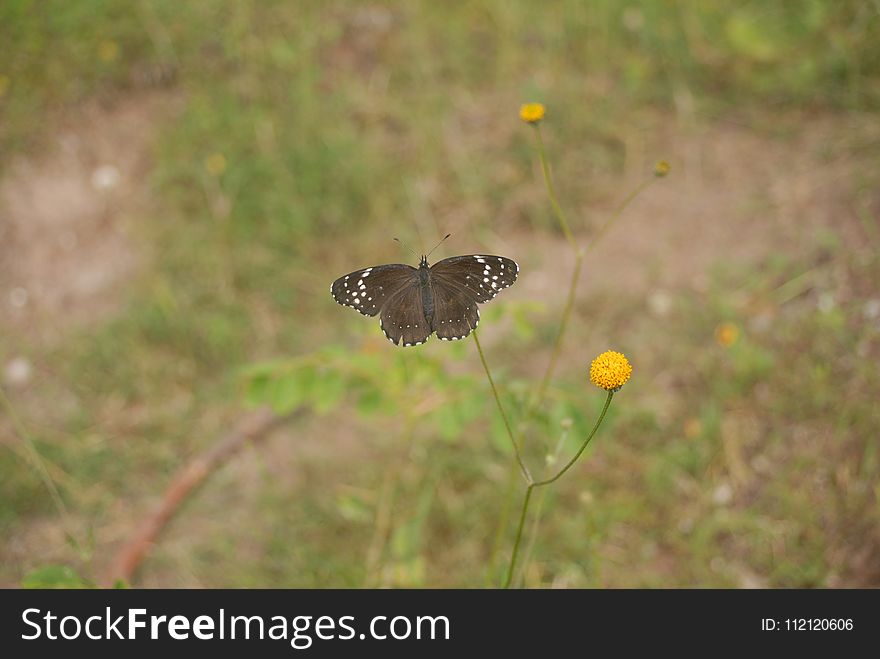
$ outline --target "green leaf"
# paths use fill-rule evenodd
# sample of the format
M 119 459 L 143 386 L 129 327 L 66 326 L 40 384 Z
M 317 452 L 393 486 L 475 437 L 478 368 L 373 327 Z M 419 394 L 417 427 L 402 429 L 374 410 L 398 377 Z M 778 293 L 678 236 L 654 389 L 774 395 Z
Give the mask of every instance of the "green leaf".
M 260 375 L 252 377 L 247 381 L 245 389 L 245 404 L 250 407 L 256 407 L 267 403 L 269 399 L 269 395 L 270 387 L 273 383 L 271 378 L 266 374 L 260 374 Z
M 316 412 L 320 414 L 325 414 L 337 405 L 342 398 L 345 392 L 345 382 L 341 374 L 334 370 L 328 370 L 316 375 L 312 390 L 313 396 L 313 404 Z
M 304 374 L 300 371 L 286 374 L 276 379 L 271 385 L 270 401 L 274 411 L 280 415 L 288 414 L 301 404 L 305 396 L 304 385 Z

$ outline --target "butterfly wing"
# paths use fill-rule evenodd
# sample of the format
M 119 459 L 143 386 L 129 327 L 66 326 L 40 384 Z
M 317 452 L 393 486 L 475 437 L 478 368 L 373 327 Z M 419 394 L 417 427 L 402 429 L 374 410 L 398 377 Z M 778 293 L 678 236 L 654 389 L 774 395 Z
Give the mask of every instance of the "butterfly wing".
M 470 255 L 447 258 L 430 267 L 427 292 L 423 289 L 417 269 L 405 264 L 389 264 L 357 270 L 337 279 L 331 286 L 331 294 L 338 304 L 351 307 L 366 316 L 380 315 L 380 325 L 385 335 L 392 343 L 406 347 L 424 343 L 434 331 L 442 341 L 466 338 L 479 324 L 478 303 L 485 303 L 516 281 L 519 269 L 515 262 L 505 257 L 486 255 Z M 428 300 L 430 320 L 427 319 L 424 300 Z M 430 295 L 423 298 L 425 292 Z
M 512 285 L 517 279 L 519 268 L 515 261 L 508 258 L 494 255 L 470 255 L 452 257 L 439 261 L 430 268 L 432 281 L 437 281 L 446 286 L 455 286 L 467 290 L 478 303 L 485 303 L 492 299 L 502 290 Z
M 436 331 L 438 338 L 445 341 L 462 339 L 469 335 L 477 326 L 479 322 L 479 312 L 475 295 L 470 289 L 445 281 L 432 278 L 432 291 L 434 307 L 434 312 L 432 318 L 432 331 Z
M 382 307 L 380 318 L 380 326 L 384 334 L 392 343 L 406 347 L 423 344 L 433 331 L 425 316 L 421 287 L 417 275 L 414 281 L 392 295 Z
M 387 264 L 354 271 L 337 279 L 331 286 L 330 291 L 335 301 L 341 305 L 353 308 L 365 316 L 376 316 L 387 301 L 397 293 L 413 284 L 418 284 L 418 270 L 406 264 Z

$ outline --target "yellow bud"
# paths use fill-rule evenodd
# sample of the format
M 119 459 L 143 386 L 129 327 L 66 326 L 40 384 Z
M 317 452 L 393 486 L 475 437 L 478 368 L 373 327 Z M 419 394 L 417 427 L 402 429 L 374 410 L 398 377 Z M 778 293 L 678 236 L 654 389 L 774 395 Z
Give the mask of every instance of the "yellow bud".
M 539 103 L 529 103 L 521 106 L 520 111 L 520 118 L 524 121 L 531 124 L 536 124 L 544 118 L 545 114 L 545 108 L 543 104 Z

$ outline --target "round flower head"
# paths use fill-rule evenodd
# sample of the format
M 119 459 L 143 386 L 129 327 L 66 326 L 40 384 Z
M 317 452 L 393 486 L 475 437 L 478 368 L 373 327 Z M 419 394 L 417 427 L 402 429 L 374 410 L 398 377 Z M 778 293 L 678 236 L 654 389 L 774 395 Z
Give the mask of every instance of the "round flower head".
M 524 121 L 531 124 L 536 124 L 544 118 L 545 114 L 545 108 L 543 104 L 539 103 L 529 103 L 521 106 L 520 111 L 520 118 Z
M 654 173 L 655 177 L 661 178 L 667 176 L 670 172 L 671 166 L 669 162 L 665 160 L 660 160 L 655 164 Z
M 621 353 L 614 351 L 606 351 L 593 360 L 590 370 L 590 381 L 597 386 L 611 392 L 616 392 L 628 381 L 632 372 L 632 367 L 626 357 Z
M 729 322 L 724 322 L 717 326 L 715 330 L 715 337 L 718 344 L 725 348 L 733 345 L 739 337 L 740 331 L 736 324 Z

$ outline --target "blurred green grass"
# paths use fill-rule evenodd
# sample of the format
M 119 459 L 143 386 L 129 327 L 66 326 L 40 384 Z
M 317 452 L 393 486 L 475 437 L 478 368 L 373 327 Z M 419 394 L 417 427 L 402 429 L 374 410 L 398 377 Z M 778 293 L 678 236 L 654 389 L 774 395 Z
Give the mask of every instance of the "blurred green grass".
M 236 586 L 481 585 L 510 455 L 469 344 L 399 356 L 362 339 L 373 327 L 346 321 L 324 294 L 330 279 L 349 268 L 399 257 L 389 239 L 397 234 L 416 249 L 451 227 L 463 231 L 459 245 L 528 244 L 532 236 L 555 237 L 545 197 L 521 192 L 533 188 L 533 145 L 514 117 L 519 101 L 537 99 L 548 102 L 551 148 L 561 196 L 584 228 L 598 208 L 626 192 L 608 183 L 624 176 L 628 143 L 641 140 L 644 126 L 746 117 L 772 134 L 798 134 L 799 126 L 776 120 L 785 111 L 874 116 L 880 104 L 880 45 L 877 7 L 871 2 L 576 2 L 352 3 L 275 2 L 8 2 L 0 8 L 0 172 L 17 156 L 49 153 L 61 119 L 94 98 L 104 104 L 157 91 L 180 101 L 180 110 L 161 125 L 148 182 L 150 209 L 134 234 L 150 253 L 149 266 L 128 286 L 120 313 L 51 345 L 0 328 L 0 359 L 24 353 L 76 401 L 71 410 L 43 415 L 38 404 L 22 416 L 40 451 L 55 466 L 79 536 L 97 536 L 90 559 L 81 560 L 49 531 L 55 512 L 38 476 L 11 450 L 0 451 L 0 532 L 27 545 L 4 549 L 0 581 L 18 583 L 31 568 L 53 561 L 71 563 L 90 578 L 178 466 L 238 416 L 255 363 L 283 369 L 287 359 L 316 351 L 325 369 L 309 377 L 328 386 L 301 400 L 319 410 L 278 441 L 218 474 L 189 504 L 146 566 L 143 583 Z M 707 291 L 675 290 L 665 336 L 651 335 L 640 295 L 590 290 L 578 304 L 579 328 L 637 349 L 642 359 L 583 465 L 551 492 L 525 583 L 530 585 L 679 586 L 880 584 L 869 558 L 878 552 L 877 326 L 861 312 L 880 275 L 876 257 L 852 258 L 846 244 L 817 245 L 754 270 L 723 263 Z M 520 409 L 555 331 L 555 309 L 500 298 L 493 325 L 502 328 L 488 356 L 512 409 Z M 537 465 L 559 436 L 562 419 L 573 419 L 570 445 L 597 413 L 602 399 L 571 369 L 555 385 L 529 451 Z M 802 273 L 805 262 L 834 264 L 817 275 L 848 291 L 850 306 L 817 310 L 814 287 L 780 305 L 773 292 Z M 775 309 L 769 330 L 738 302 L 742 297 Z M 712 338 L 723 321 L 740 328 L 740 339 L 725 349 Z M 392 510 L 388 528 L 376 530 L 374 519 L 383 505 Z M 868 195 L 880 182 L 876 167 L 858 185 Z M 370 550 L 385 533 L 388 545 L 371 564 Z M 518 198 L 503 226 L 490 220 Z M 359 365 L 376 375 L 350 382 Z M 31 395 L 53 407 L 51 389 Z M 868 205 L 866 224 L 876 226 L 876 207 Z M 863 142 L 878 164 L 875 137 Z

